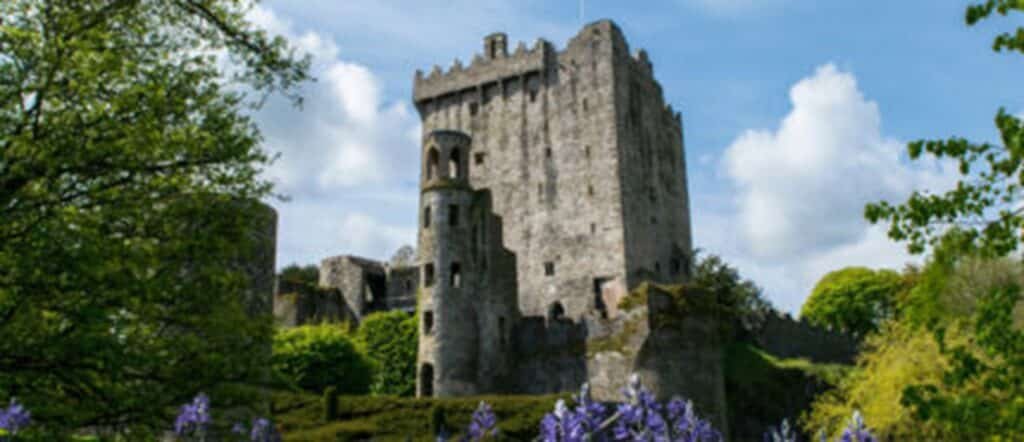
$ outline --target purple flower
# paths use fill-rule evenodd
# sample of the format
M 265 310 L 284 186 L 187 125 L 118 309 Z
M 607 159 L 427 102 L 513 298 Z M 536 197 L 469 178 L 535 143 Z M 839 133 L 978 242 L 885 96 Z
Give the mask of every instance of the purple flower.
M 876 440 L 864 424 L 863 419 L 859 411 L 854 411 L 853 415 L 850 422 L 847 427 L 843 432 L 840 439 L 841 442 L 876 442 Z
M 175 433 L 180 436 L 183 436 L 195 433 L 203 434 L 211 420 L 209 404 L 209 399 L 204 393 L 199 393 L 191 403 L 183 405 L 180 412 L 175 421 Z
M 471 421 L 467 430 L 467 434 L 464 441 L 479 441 L 489 434 L 493 436 L 498 434 L 497 425 L 497 419 L 490 406 L 484 402 L 481 401 L 478 407 L 471 417 Z
M 578 405 L 572 409 L 567 407 L 564 400 L 557 400 L 554 412 L 547 414 L 541 422 L 541 439 L 546 442 L 578 442 L 585 441 L 602 442 L 608 440 L 606 435 L 601 432 L 601 425 L 607 417 L 605 406 L 590 399 L 589 384 L 583 384 L 579 393 L 575 398 Z
M 15 435 L 23 428 L 29 425 L 31 421 L 31 413 L 18 403 L 16 399 L 12 398 L 9 405 L 6 409 L 0 409 L 0 428 L 11 435 Z
M 281 437 L 276 428 L 267 418 L 260 418 L 254 419 L 250 433 L 250 438 L 251 442 L 277 442 L 281 441 Z

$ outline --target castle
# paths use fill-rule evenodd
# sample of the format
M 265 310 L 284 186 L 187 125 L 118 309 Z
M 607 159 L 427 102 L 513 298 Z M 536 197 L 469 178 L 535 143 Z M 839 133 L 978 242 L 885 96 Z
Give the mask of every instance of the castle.
M 347 255 L 324 259 L 320 269 L 320 287 L 331 289 L 296 302 L 275 302 L 275 313 L 293 325 L 315 319 L 357 319 L 372 311 L 400 309 L 418 313 L 420 328 L 417 383 L 418 396 L 452 396 L 491 393 L 543 393 L 571 391 L 588 381 L 597 399 L 616 400 L 630 373 L 636 372 L 661 397 L 680 394 L 690 398 L 723 429 L 727 421 L 718 320 L 713 309 L 680 309 L 680 296 L 690 305 L 700 305 L 701 293 L 665 289 L 688 280 L 692 243 L 681 115 L 666 104 L 645 50 L 632 54 L 620 29 L 608 20 L 588 24 L 560 51 L 544 40 L 510 51 L 505 33 L 485 36 L 483 50 L 467 67 L 456 61 L 450 69 L 415 74 L 413 100 L 422 120 L 421 171 L 416 265 L 402 268 Z

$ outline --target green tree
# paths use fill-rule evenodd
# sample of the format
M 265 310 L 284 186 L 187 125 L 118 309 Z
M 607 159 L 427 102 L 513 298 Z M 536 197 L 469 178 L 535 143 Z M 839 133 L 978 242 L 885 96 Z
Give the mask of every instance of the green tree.
M 316 288 L 319 284 L 319 267 L 313 264 L 302 266 L 294 263 L 283 268 L 279 274 L 279 278 L 290 281 L 302 283 Z
M 369 392 L 373 369 L 372 364 L 344 324 L 319 324 L 279 330 L 274 336 L 273 355 L 273 365 L 274 369 L 303 389 L 320 394 L 328 387 L 334 387 L 338 394 L 364 394 Z
M 270 160 L 259 147 L 260 134 L 246 112 L 270 93 L 281 92 L 297 100 L 295 85 L 307 78 L 308 59 L 297 58 L 282 39 L 272 39 L 244 19 L 251 2 L 228 0 L 7 0 L 0 3 L 0 353 L 0 399 L 16 395 L 32 410 L 36 425 L 54 440 L 80 428 L 110 429 L 144 439 L 144 434 L 166 429 L 175 408 L 199 391 L 210 393 L 219 409 L 229 398 L 220 389 L 261 381 L 270 342 L 270 319 L 247 317 L 242 304 L 247 282 L 238 265 L 259 222 L 247 215 L 246 205 L 268 195 L 271 185 L 257 177 Z M 230 76 L 215 59 L 220 56 L 232 61 Z
M 917 417 L 956 433 L 960 440 L 1017 440 L 1024 431 L 1024 335 L 1020 330 L 1019 309 L 1020 283 L 1004 282 L 988 289 L 975 301 L 968 329 L 972 335 L 969 343 L 953 343 L 948 340 L 949 330 L 962 324 L 958 319 L 943 317 L 941 292 L 950 288 L 949 281 L 934 273 L 924 279 L 934 291 L 919 290 L 913 295 L 915 316 L 922 316 L 935 335 L 941 351 L 950 361 L 950 369 L 943 371 L 940 383 L 920 383 L 908 386 L 903 395 L 903 404 L 915 410 Z M 894 206 L 884 201 L 866 206 L 865 214 L 870 222 L 889 221 L 889 237 L 899 241 L 907 241 L 909 250 L 918 254 L 931 244 L 944 248 L 940 261 L 949 269 L 956 269 L 964 261 L 958 256 L 989 258 L 1008 255 L 1019 247 L 1024 219 L 1024 206 L 1020 205 L 1024 174 L 1024 123 L 1000 108 L 995 119 L 1002 143 L 976 143 L 956 137 L 947 140 L 911 142 L 908 147 L 911 158 L 918 158 L 923 152 L 957 162 L 962 176 L 955 189 L 940 195 L 916 192 L 903 204 Z M 1024 2 L 1017 0 L 988 0 L 967 8 L 966 21 L 969 27 L 997 13 L 1004 16 L 1014 12 L 1024 12 Z M 1002 34 L 994 38 L 994 51 L 1024 52 L 1024 26 Z
M 928 245 L 933 245 L 955 225 L 970 241 L 977 243 L 982 252 L 988 255 L 1003 256 L 1017 249 L 1024 225 L 1024 207 L 1021 203 L 1024 189 L 1024 122 L 1000 108 L 995 118 L 995 124 L 1001 135 L 1001 144 L 977 143 L 958 137 L 941 140 L 920 140 L 909 143 L 908 151 L 911 158 L 916 159 L 926 152 L 939 159 L 948 159 L 957 163 L 962 176 L 955 188 L 942 194 L 915 191 L 905 203 L 895 206 L 883 201 L 865 206 L 865 216 L 870 222 L 889 221 L 888 235 L 894 240 L 907 241 L 909 252 L 922 253 Z M 1024 11 L 1024 4 L 1017 0 L 987 0 L 982 4 L 969 5 L 966 16 L 967 25 L 973 25 L 995 12 L 1004 15 L 1014 11 Z M 997 36 L 992 46 L 995 51 L 1015 51 L 1024 53 L 1024 28 L 1018 28 L 1015 33 L 1004 33 Z
M 827 274 L 816 284 L 801 310 L 801 318 L 810 323 L 858 336 L 863 336 L 876 330 L 883 321 L 893 316 L 897 295 L 904 290 L 904 280 L 898 272 L 886 269 L 874 270 L 862 267 L 847 267 Z
M 372 313 L 363 319 L 358 328 L 358 336 L 368 355 L 375 363 L 375 373 L 370 392 L 377 394 L 412 396 L 415 392 L 416 376 L 416 361 L 418 349 L 418 324 L 416 316 L 399 311 Z
M 732 319 L 738 320 L 745 327 L 752 327 L 762 319 L 764 315 L 773 310 L 771 303 L 763 297 L 763 291 L 751 280 L 743 278 L 737 269 L 731 266 L 720 257 L 713 254 L 708 254 L 697 259 L 692 272 L 692 284 L 714 294 L 719 305 L 723 307 L 726 314 Z M 700 256 L 699 251 L 695 251 L 695 256 Z

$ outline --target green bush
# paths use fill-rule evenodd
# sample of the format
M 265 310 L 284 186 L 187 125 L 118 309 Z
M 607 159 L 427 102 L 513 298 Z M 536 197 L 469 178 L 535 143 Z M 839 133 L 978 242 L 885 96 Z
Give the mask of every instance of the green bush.
M 370 359 L 374 362 L 375 370 L 370 390 L 373 394 L 382 395 L 411 396 L 415 393 L 415 385 L 418 333 L 416 316 L 399 311 L 376 313 L 366 316 L 361 323 L 358 330 L 358 338 Z
M 274 369 L 303 389 L 320 394 L 328 387 L 333 386 L 339 394 L 364 394 L 368 392 L 372 376 L 372 364 L 350 336 L 345 326 L 336 324 L 321 324 L 278 330 L 274 338 L 273 355 L 273 365 Z

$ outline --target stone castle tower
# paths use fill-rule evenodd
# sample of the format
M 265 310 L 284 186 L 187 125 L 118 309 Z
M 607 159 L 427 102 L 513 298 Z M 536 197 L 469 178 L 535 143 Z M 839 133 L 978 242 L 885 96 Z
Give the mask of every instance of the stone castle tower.
M 471 188 L 491 190 L 495 213 L 504 220 L 504 245 L 516 255 L 520 309 L 524 315 L 544 315 L 553 303 L 560 303 L 568 317 L 576 318 L 591 310 L 602 308 L 595 294 L 605 282 L 618 279 L 631 288 L 642 280 L 677 281 L 684 276 L 691 239 L 681 116 L 666 105 L 645 50 L 632 55 L 619 28 L 609 20 L 588 25 L 560 52 L 542 39 L 529 50 L 522 44 L 510 54 L 505 34 L 493 34 L 484 39 L 484 52 L 464 68 L 458 61 L 444 74 L 437 68 L 427 76 L 417 71 L 413 97 L 422 119 L 424 147 L 435 131 L 458 131 L 470 137 L 459 158 L 433 157 L 434 153 L 424 149 L 422 174 L 427 177 L 435 161 L 443 168 L 455 160 L 463 181 Z M 423 196 L 421 210 L 427 210 L 428 199 Z
M 447 72 L 416 73 L 413 98 L 422 120 L 423 131 L 419 233 L 420 305 L 419 394 L 449 396 L 522 389 L 511 372 L 529 364 L 522 357 L 548 341 L 561 350 L 611 326 L 583 321 L 607 319 L 623 293 L 645 281 L 664 283 L 685 281 L 692 247 L 681 116 L 666 104 L 645 51 L 631 55 L 620 29 L 609 20 L 586 25 L 561 52 L 542 39 L 528 50 L 522 43 L 510 53 L 504 33 L 485 37 L 483 52 L 466 67 L 457 61 Z M 565 380 L 539 390 L 569 391 L 596 372 L 591 363 L 577 360 L 554 370 Z

